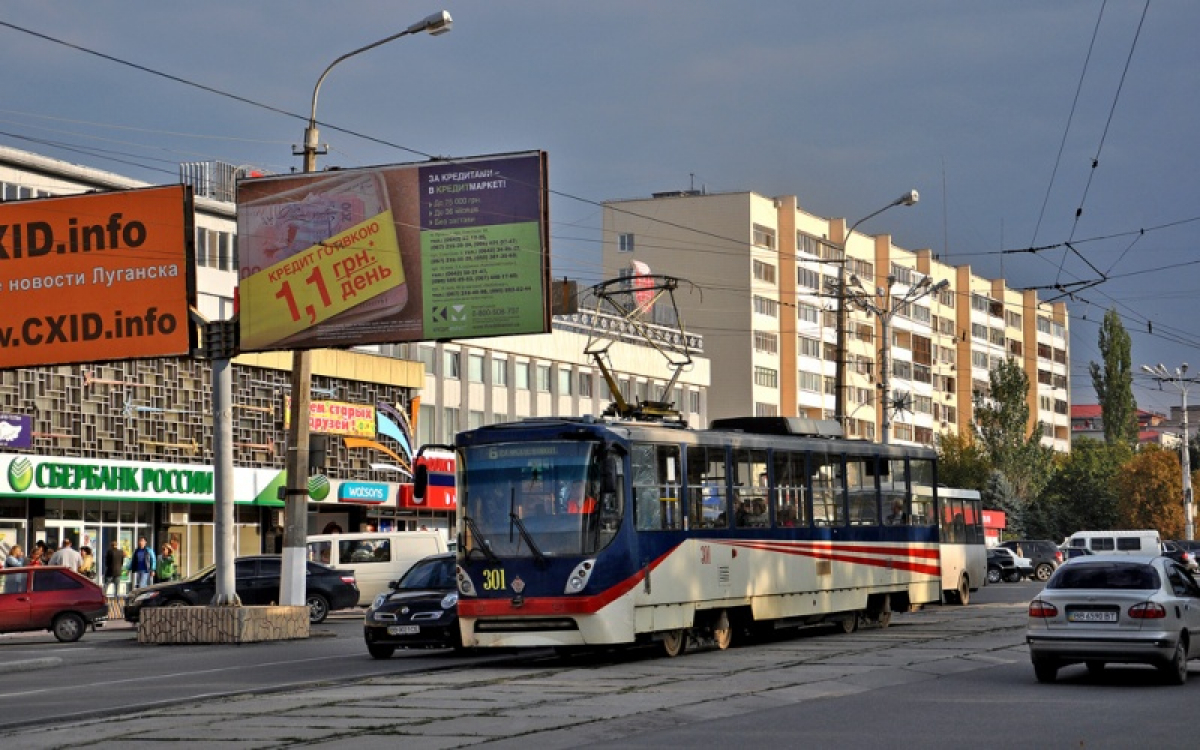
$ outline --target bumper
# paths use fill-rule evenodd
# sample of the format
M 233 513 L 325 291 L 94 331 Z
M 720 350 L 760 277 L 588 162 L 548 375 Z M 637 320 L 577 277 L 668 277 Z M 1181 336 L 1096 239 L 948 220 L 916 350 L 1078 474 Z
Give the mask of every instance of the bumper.
M 395 625 L 384 625 L 364 624 L 364 641 L 369 645 L 375 644 L 405 648 L 452 648 L 458 643 L 458 622 L 452 624 L 420 625 L 419 633 L 389 633 L 389 627 L 402 627 Z
M 1053 659 L 1066 662 L 1090 660 L 1109 662 L 1159 664 L 1170 661 L 1174 654 L 1178 640 L 1178 634 L 1163 632 L 1150 633 L 1140 633 L 1133 637 L 1119 637 L 1100 635 L 1057 635 L 1049 633 L 1030 633 L 1025 637 L 1032 658 Z

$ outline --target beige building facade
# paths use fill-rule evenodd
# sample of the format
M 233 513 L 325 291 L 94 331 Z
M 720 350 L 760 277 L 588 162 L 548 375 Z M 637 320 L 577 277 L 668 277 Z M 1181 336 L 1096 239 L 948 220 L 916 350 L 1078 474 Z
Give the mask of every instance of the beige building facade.
M 849 436 L 882 441 L 886 410 L 891 420 L 891 442 L 933 446 L 936 433 L 965 430 L 971 422 L 976 394 L 987 395 L 989 371 L 1007 358 L 1016 358 L 1029 378 L 1030 430 L 1042 422 L 1044 444 L 1062 452 L 1070 449 L 1069 330 L 1065 304 L 1041 302 L 1033 292 L 1009 289 L 1003 280 L 980 277 L 968 266 L 946 265 L 929 250 L 909 250 L 895 246 L 888 235 L 850 234 L 845 219 L 820 217 L 801 209 L 795 196 L 770 197 L 747 191 L 714 194 L 686 191 L 605 203 L 603 261 L 605 276 L 629 275 L 632 260 L 647 264 L 653 273 L 685 278 L 696 290 L 677 297 L 686 330 L 703 336 L 712 374 L 707 417 L 773 415 L 835 418 L 839 290 L 843 270 L 848 287 L 877 307 L 873 312 L 848 305 L 845 333 L 845 425 Z M 881 368 L 885 327 L 891 339 L 886 399 Z

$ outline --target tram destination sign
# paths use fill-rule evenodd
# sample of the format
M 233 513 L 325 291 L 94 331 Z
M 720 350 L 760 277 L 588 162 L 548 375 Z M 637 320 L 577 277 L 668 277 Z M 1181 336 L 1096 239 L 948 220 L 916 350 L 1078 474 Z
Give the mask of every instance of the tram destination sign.
M 240 350 L 245 352 L 549 332 L 550 326 L 547 165 L 545 152 L 525 152 L 400 165 L 244 179 L 238 183 Z
M 174 186 L 0 203 L 0 369 L 30 366 L 187 355 L 193 346 L 195 329 L 189 322 L 189 308 L 195 304 L 192 197 L 190 187 Z

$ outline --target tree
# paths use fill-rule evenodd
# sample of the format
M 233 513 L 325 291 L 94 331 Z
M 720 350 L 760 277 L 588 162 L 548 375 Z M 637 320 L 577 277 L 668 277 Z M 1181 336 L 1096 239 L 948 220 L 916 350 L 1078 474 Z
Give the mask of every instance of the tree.
M 1164 538 L 1181 538 L 1185 522 L 1181 496 L 1181 467 L 1178 455 L 1154 445 L 1145 447 L 1122 466 L 1117 475 L 1116 482 L 1120 498 L 1118 508 L 1118 525 L 1130 529 L 1157 529 Z
M 1013 493 L 1020 503 L 1027 504 L 1039 494 L 1049 477 L 1052 464 L 1052 451 L 1041 445 L 1042 423 L 1038 422 L 1030 433 L 1026 434 L 1030 411 L 1028 403 L 1029 381 L 1022 367 L 1016 360 L 1009 358 L 989 372 L 990 392 L 988 398 L 976 393 L 974 428 L 983 455 L 994 469 L 1000 471 L 1011 485 Z
M 1060 459 L 1026 522 L 1028 533 L 1037 538 L 1061 539 L 1080 529 L 1109 529 L 1118 527 L 1118 509 L 1121 497 L 1116 480 L 1122 468 L 1134 454 L 1132 448 L 1124 444 L 1111 445 L 1086 438 L 1073 442 L 1071 453 Z
M 939 457 L 938 470 L 938 481 L 946 486 L 964 489 L 974 489 L 982 492 L 992 469 L 970 431 L 965 431 L 960 433 L 939 433 L 936 438 Z
M 1103 361 L 1102 365 L 1090 361 L 1089 369 L 1094 389 L 1101 407 L 1105 440 L 1108 444 L 1125 443 L 1132 445 L 1137 443 L 1137 408 L 1132 389 L 1131 339 L 1115 309 L 1110 309 L 1105 315 L 1099 331 L 1099 347 Z

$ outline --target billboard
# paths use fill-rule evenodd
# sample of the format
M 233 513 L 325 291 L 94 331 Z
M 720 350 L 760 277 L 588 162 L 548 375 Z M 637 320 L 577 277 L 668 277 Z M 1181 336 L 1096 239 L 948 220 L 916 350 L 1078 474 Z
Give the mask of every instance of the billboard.
M 27 449 L 32 447 L 32 417 L 28 415 L 0 413 L 0 448 Z
M 335 401 L 313 400 L 310 404 L 310 431 L 314 433 L 331 434 L 367 438 L 374 438 L 376 434 L 376 410 L 374 406 Z M 285 430 L 290 430 L 292 409 L 290 395 L 285 397 Z
M 240 348 L 243 352 L 548 332 L 550 328 L 548 213 L 545 154 L 539 151 L 402 165 L 245 179 L 238 185 Z
M 0 369 L 30 366 L 187 355 L 195 342 L 188 309 L 194 302 L 192 199 L 190 187 L 172 186 L 0 203 Z

